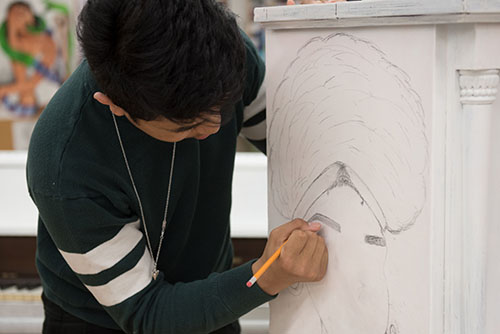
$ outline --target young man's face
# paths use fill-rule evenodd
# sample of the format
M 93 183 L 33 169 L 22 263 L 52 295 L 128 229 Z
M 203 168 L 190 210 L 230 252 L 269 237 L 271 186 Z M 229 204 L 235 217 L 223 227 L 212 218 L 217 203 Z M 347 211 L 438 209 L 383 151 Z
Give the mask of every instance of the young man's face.
M 126 114 L 127 117 L 132 124 L 147 134 L 156 139 L 167 142 L 178 142 L 188 138 L 194 138 L 200 140 L 206 139 L 209 136 L 216 133 L 220 128 L 220 115 L 211 115 L 204 118 L 195 119 L 193 122 L 185 124 L 180 124 L 164 118 L 158 120 L 148 121 L 140 120 L 134 121 Z
M 209 136 L 218 132 L 220 128 L 221 119 L 221 115 L 209 115 L 195 119 L 195 120 L 189 123 L 177 123 L 165 118 L 158 119 L 150 121 L 138 120 L 134 121 L 125 110 L 114 104 L 107 96 L 99 92 L 94 94 L 95 99 L 102 104 L 109 106 L 111 112 L 117 116 L 126 116 L 129 121 L 138 128 L 150 136 L 158 140 L 168 142 L 178 142 L 188 138 L 194 138 L 200 140 L 206 139 Z

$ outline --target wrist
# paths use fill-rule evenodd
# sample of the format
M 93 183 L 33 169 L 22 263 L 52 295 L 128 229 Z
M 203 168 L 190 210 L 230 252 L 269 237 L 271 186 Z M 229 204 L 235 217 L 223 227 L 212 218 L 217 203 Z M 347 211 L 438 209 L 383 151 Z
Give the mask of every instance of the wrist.
M 283 283 L 283 280 L 280 280 L 278 276 L 274 273 L 272 268 L 270 267 L 256 282 L 260 288 L 262 290 L 269 295 L 273 296 L 277 294 L 282 290 L 286 288 L 289 284 Z M 261 259 L 259 259 L 252 264 L 252 268 L 253 276 L 258 271 L 265 262 Z

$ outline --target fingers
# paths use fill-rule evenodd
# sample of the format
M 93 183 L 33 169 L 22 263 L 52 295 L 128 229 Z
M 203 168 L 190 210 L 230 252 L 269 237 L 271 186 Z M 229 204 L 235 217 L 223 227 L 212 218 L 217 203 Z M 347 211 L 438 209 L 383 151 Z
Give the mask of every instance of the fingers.
M 286 239 L 287 241 L 281 249 L 281 253 L 277 259 L 259 279 L 257 283 L 261 288 L 269 294 L 273 295 L 281 291 L 292 284 L 299 282 L 308 282 L 321 280 L 325 275 L 328 262 L 328 255 L 324 239 L 316 234 L 321 225 L 309 225 L 303 220 L 298 219 L 274 229 L 271 233 L 263 254 L 252 266 L 252 270 L 254 274 L 258 271 L 283 243 Z
M 310 278 L 311 281 L 319 281 L 325 276 L 327 268 L 328 262 L 328 252 L 323 238 L 318 236 L 316 245 L 315 250 L 310 260 L 311 261 L 312 273 L 313 274 Z
M 269 248 L 266 244 L 266 256 L 268 257 L 288 239 L 287 243 L 281 251 L 281 258 L 285 267 L 292 271 L 297 267 L 307 267 L 309 262 L 315 255 L 317 245 L 320 239 L 322 244 L 324 244 L 324 240 L 315 233 L 321 229 L 321 224 L 316 222 L 309 224 L 305 221 L 301 219 L 294 219 L 294 220 L 275 229 L 271 233 L 269 239 Z M 320 255 L 318 259 L 322 259 Z
M 300 230 L 294 230 L 290 236 L 286 245 L 285 244 L 281 252 L 283 257 L 298 258 L 301 254 L 306 245 L 309 241 L 310 236 L 308 235 L 306 231 Z M 308 232 L 311 233 L 313 232 Z
M 293 231 L 297 229 L 303 229 L 307 228 L 308 223 L 301 219 L 296 219 L 288 223 L 282 225 L 272 230 L 270 234 L 269 239 L 275 241 L 281 245 L 284 241 L 288 239 Z
M 307 235 L 307 241 L 303 248 L 301 252 L 302 256 L 306 259 L 314 260 L 316 257 L 317 259 L 316 252 L 321 237 L 316 234 L 312 232 L 305 232 Z
M 316 234 L 310 231 L 294 230 L 281 252 L 280 262 L 284 269 L 292 275 L 296 276 L 297 281 L 306 282 L 321 280 L 325 276 L 328 258 L 327 251 L 324 239 Z
M 321 223 L 317 222 L 310 222 L 312 223 L 308 223 L 308 226 L 302 229 L 306 231 L 317 232 L 321 229 L 322 225 Z
M 278 227 L 271 231 L 269 239 L 276 240 L 280 245 L 289 238 L 293 231 L 298 230 L 317 232 L 321 229 L 321 224 L 317 222 L 314 222 L 310 224 L 302 219 L 295 219 L 290 222 L 282 225 Z

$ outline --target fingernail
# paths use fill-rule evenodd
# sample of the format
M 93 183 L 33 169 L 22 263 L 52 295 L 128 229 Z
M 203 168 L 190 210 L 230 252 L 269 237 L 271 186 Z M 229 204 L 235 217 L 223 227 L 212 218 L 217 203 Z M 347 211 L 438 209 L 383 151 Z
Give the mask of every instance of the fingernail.
M 320 229 L 321 227 L 321 223 L 315 222 L 311 222 L 313 223 L 309 223 L 309 226 L 314 229 Z

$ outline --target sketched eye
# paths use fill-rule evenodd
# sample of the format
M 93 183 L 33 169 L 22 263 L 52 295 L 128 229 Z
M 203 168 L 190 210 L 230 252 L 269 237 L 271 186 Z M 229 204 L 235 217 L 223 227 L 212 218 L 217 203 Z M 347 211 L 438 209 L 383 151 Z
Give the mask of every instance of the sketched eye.
M 386 243 L 385 238 L 377 236 L 371 235 L 365 235 L 365 242 L 371 245 L 379 246 L 381 247 L 385 247 L 386 245 Z

